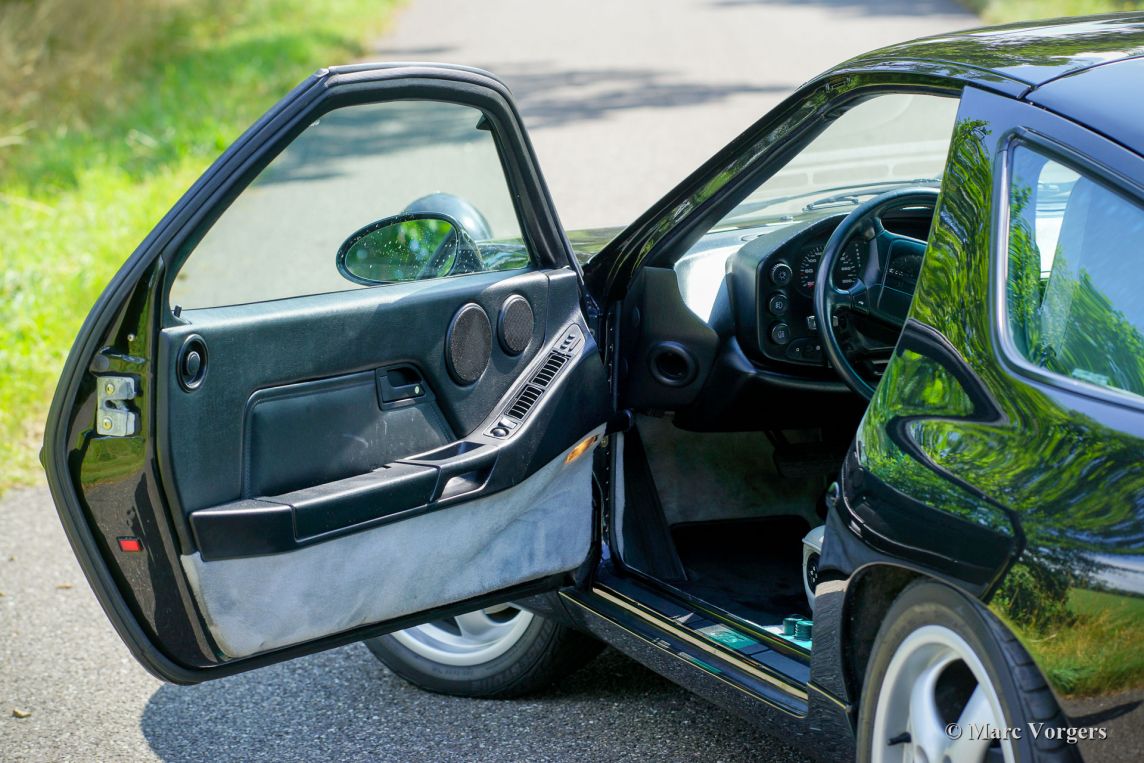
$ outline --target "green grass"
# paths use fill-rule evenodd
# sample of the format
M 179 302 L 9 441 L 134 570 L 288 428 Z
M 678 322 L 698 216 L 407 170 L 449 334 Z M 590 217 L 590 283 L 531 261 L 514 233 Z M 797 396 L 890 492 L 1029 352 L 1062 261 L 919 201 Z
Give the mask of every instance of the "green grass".
M 979 14 L 985 22 L 997 24 L 1027 20 L 1111 13 L 1144 9 L 1144 2 L 1137 2 L 1130 0 L 962 0 L 963 4 L 974 12 Z
M 1140 687 L 1144 681 L 1144 651 L 1139 647 L 1144 639 L 1144 599 L 1124 597 L 1102 592 L 1077 589 L 1069 597 L 1070 606 L 1078 619 L 1078 626 L 1072 629 L 1072 636 L 1055 643 L 1044 643 L 1042 650 L 1047 662 L 1047 670 L 1058 678 L 1073 693 L 1082 695 Z
M 1144 639 L 1144 598 L 1136 598 L 1085 589 L 1074 589 L 1068 597 L 1068 608 L 1071 614 L 1070 621 L 1026 635 L 1025 644 L 1055 685 L 1071 695 L 1082 696 L 1138 688 L 1144 684 L 1144 651 L 1139 647 Z
M 38 71 L 92 71 L 90 78 L 44 79 L 43 92 L 26 93 L 39 80 L 23 77 L 21 98 L 0 103 L 0 414 L 0 489 L 33 480 L 39 469 L 36 459 L 50 395 L 77 329 L 104 285 L 149 230 L 212 160 L 261 113 L 318 66 L 351 61 L 365 53 L 364 43 L 377 34 L 397 0 L 249 0 L 224 3 L 218 0 L 123 3 L 138 26 L 82 37 L 71 47 L 52 30 L 42 33 L 33 63 Z M 0 0 L 0 32 L 17 28 L 8 13 L 38 6 Z M 39 8 L 58 9 L 60 19 L 89 5 L 63 0 L 41 0 Z M 9 59 L 32 43 L 0 39 L 0 54 Z M 83 39 L 99 40 L 108 50 L 82 50 Z M 5 98 L 16 90 L 3 81 Z M 21 74 L 8 69 L 9 81 Z

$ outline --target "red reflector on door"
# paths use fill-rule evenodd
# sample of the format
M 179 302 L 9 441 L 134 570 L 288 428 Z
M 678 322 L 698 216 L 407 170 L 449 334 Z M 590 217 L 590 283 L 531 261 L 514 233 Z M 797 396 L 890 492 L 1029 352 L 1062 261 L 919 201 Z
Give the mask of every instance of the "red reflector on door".
M 138 538 L 130 537 L 120 537 L 117 539 L 120 550 L 124 552 L 138 552 L 142 551 L 142 546 L 141 542 Z

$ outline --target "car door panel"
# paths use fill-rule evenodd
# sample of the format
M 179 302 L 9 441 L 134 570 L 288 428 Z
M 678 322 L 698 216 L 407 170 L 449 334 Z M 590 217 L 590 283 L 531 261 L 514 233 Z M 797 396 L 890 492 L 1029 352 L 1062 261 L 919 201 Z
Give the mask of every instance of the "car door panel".
M 304 297 L 272 303 L 185 311 L 186 324 L 163 329 L 160 338 L 160 387 L 158 441 L 168 449 L 178 501 L 184 513 L 242 498 L 279 493 L 358 474 L 445 443 L 476 428 L 538 352 L 546 334 L 550 278 L 539 271 L 505 277 L 504 273 L 478 274 L 439 281 L 396 284 L 380 289 Z M 489 366 L 478 381 L 465 387 L 453 381 L 446 368 L 444 344 L 449 322 L 462 304 L 480 304 L 494 323 L 504 301 L 513 294 L 527 298 L 536 317 L 529 347 L 517 357 L 507 355 L 496 341 L 491 342 Z M 418 371 L 430 392 L 406 405 L 379 407 L 377 391 L 370 395 L 368 377 L 402 364 Z M 206 347 L 206 372 L 201 386 L 188 392 L 178 383 L 178 351 L 190 337 L 201 337 Z M 555 278 L 561 308 L 556 322 L 570 320 L 580 301 L 573 272 Z
M 420 394 L 401 405 L 379 405 L 378 381 L 392 372 L 384 367 L 373 370 L 257 390 L 248 400 L 242 419 L 242 492 L 243 496 L 276 495 L 364 473 L 401 457 L 439 447 L 454 439 L 451 429 L 445 421 L 428 384 L 418 372 Z M 417 371 L 405 363 L 400 369 L 409 375 Z
M 579 321 L 579 294 L 574 272 L 469 275 L 445 284 L 408 284 L 363 292 L 282 300 L 282 304 L 186 311 L 187 324 L 162 331 L 160 356 L 163 372 L 159 439 L 170 451 L 179 503 L 188 518 L 196 551 L 180 558 L 216 646 L 229 658 L 244 657 L 412 613 L 576 568 L 586 558 L 591 540 L 591 459 L 565 465 L 565 454 L 542 450 L 539 431 L 555 424 L 552 407 L 540 405 L 511 437 L 499 439 L 489 435 L 526 372 L 537 372 L 537 359 Z M 525 297 L 537 318 L 527 350 L 512 357 L 493 340 L 486 372 L 470 386 L 456 382 L 446 368 L 445 337 L 458 304 L 477 304 L 494 319 L 510 297 Z M 178 349 L 193 335 L 206 346 L 210 367 L 199 386 L 188 391 L 178 382 Z M 572 377 L 600 369 L 599 358 L 580 340 L 573 360 L 545 391 L 544 400 L 557 397 Z M 560 414 L 560 426 L 590 438 L 604 418 L 604 406 L 587 404 Z M 385 403 L 377 380 L 383 376 L 390 390 L 424 384 L 421 396 Z M 340 372 L 322 379 L 294 383 L 319 369 Z M 397 368 L 405 384 L 389 384 L 389 370 Z
M 54 499 L 70 541 L 105 610 L 132 652 L 149 670 L 166 679 L 192 684 L 460 611 L 555 587 L 590 555 L 595 534 L 591 452 L 610 414 L 603 360 L 581 311 L 583 285 L 506 89 L 481 71 L 425 65 L 364 65 L 320 72 L 289 95 L 225 153 L 129 259 L 89 316 L 66 365 L 46 429 L 43 457 Z M 329 110 L 397 99 L 427 99 L 479 109 L 470 129 L 492 134 L 531 266 L 309 295 L 201 309 L 168 308 L 172 279 L 203 233 L 284 146 Z M 503 308 L 524 298 L 533 319 L 524 348 L 498 339 Z M 479 340 L 489 357 L 475 380 L 462 379 L 456 360 Z M 460 313 L 481 315 L 489 329 L 467 337 L 457 326 Z

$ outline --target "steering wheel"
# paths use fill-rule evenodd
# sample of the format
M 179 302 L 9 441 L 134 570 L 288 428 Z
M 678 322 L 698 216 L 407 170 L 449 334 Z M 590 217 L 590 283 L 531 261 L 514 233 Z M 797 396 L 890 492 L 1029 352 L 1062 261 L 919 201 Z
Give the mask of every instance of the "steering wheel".
M 904 324 L 913 294 L 886 284 L 886 276 L 895 260 L 923 255 L 928 242 L 888 231 L 882 223 L 882 215 L 891 210 L 920 205 L 936 207 L 938 189 L 919 187 L 907 187 L 883 193 L 856 207 L 841 221 L 827 242 L 818 267 L 813 297 L 814 313 L 826 356 L 838 374 L 854 391 L 869 401 L 873 396 L 876 384 L 872 384 L 857 370 L 840 343 L 834 318 L 838 310 L 864 316 L 899 330 Z M 833 277 L 835 266 L 847 246 L 856 236 L 867 249 L 867 257 L 854 284 L 846 289 L 836 287 Z

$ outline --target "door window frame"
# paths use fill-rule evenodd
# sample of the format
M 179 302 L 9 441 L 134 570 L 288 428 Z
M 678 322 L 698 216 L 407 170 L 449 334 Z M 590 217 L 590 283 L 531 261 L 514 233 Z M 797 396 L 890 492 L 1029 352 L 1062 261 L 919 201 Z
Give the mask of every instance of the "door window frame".
M 321 77 L 319 88 L 307 81 L 248 130 L 203 175 L 221 178 L 206 200 L 193 200 L 197 210 L 162 247 L 165 266 L 159 295 L 161 322 L 163 328 L 184 323 L 174 312 L 169 295 L 178 272 L 210 228 L 273 160 L 314 122 L 334 110 L 361 105 L 410 100 L 437 102 L 472 107 L 487 121 L 497 151 L 506 184 L 533 270 L 572 267 L 582 279 L 582 272 L 567 243 L 526 133 L 517 127 L 523 124 L 504 84 L 482 71 L 456 67 L 459 76 L 471 75 L 472 83 L 435 77 L 431 70 L 409 74 L 410 65 L 337 67 L 314 76 Z M 198 193 L 199 182 L 176 204 L 177 209 Z

